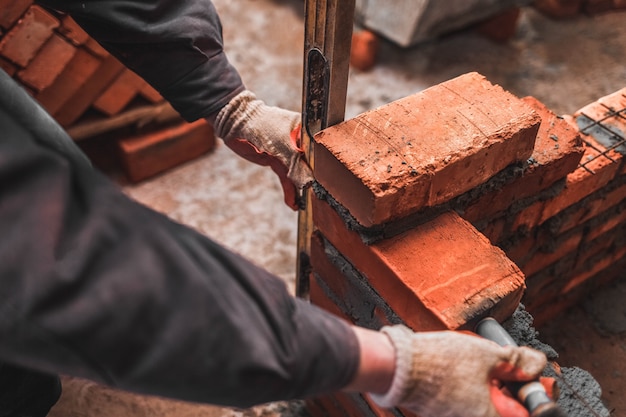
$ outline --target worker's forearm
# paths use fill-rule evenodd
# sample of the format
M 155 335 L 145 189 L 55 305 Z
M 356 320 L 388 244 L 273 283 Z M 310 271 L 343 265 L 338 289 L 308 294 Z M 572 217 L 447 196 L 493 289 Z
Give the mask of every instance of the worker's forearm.
M 395 360 L 395 350 L 388 337 L 384 334 L 380 332 L 354 326 L 353 329 L 359 342 L 360 360 L 359 366 L 354 379 L 344 390 L 356 392 L 383 393 L 387 391 L 391 385 L 396 367 Z
M 282 281 L 189 228 L 176 223 L 126 197 L 110 181 L 33 138 L 30 129 L 19 124 L 29 119 L 3 112 L 2 102 L 11 107 L 11 95 L 0 95 L 0 129 L 4 134 L 0 146 L 0 256 L 0 360 L 46 371 L 84 377 L 129 390 L 192 401 L 243 407 L 279 399 L 299 398 L 340 389 L 352 379 L 357 366 L 358 342 L 346 323 L 289 294 Z

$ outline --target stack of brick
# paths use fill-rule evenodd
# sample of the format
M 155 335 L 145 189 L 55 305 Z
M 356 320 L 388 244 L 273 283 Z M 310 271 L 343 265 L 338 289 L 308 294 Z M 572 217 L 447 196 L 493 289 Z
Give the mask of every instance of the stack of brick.
M 33 4 L 33 0 L 0 0 L 0 67 L 18 82 L 64 127 L 71 133 L 86 123 L 92 126 L 111 119 L 122 120 L 130 109 L 147 108 L 163 109 L 166 105 L 160 95 L 142 79 L 126 68 L 92 39 L 68 16 Z M 214 147 L 214 137 L 210 126 L 204 122 L 185 124 L 179 116 L 169 117 L 166 123 L 153 123 L 140 129 L 126 129 L 123 136 L 115 138 L 128 175 L 131 180 L 141 180 L 181 162 L 198 156 Z M 168 149 L 170 154 L 178 155 L 171 160 L 158 158 L 152 154 L 155 147 Z M 132 152 L 128 151 L 127 142 L 133 143 Z M 82 135 L 75 140 L 85 140 L 91 137 Z M 137 169 L 139 159 L 145 164 Z M 121 123 L 108 123 L 113 127 Z M 140 121 L 146 125 L 145 117 Z M 149 167 L 144 163 L 150 159 Z M 139 141 L 144 147 L 136 146 Z
M 518 98 L 473 72 L 371 111 L 320 132 L 315 138 L 315 175 L 317 180 L 313 210 L 314 231 L 311 243 L 310 301 L 353 323 L 374 329 L 389 323 L 403 323 L 417 331 L 472 328 L 475 322 L 488 314 L 502 320 L 511 314 L 522 299 L 543 317 L 554 314 L 584 294 L 581 289 L 611 278 L 597 274 L 611 272 L 614 277 L 623 270 L 625 255 L 623 247 L 626 195 L 625 172 L 620 155 L 612 149 L 584 166 L 580 163 L 606 148 L 588 136 L 582 143 L 578 127 L 553 114 L 533 98 Z M 362 395 L 337 394 L 308 401 L 309 410 L 315 415 L 399 415 L 397 410 L 382 410 Z M 606 113 L 623 95 L 603 99 L 573 118 L 582 132 L 592 134 L 589 119 Z

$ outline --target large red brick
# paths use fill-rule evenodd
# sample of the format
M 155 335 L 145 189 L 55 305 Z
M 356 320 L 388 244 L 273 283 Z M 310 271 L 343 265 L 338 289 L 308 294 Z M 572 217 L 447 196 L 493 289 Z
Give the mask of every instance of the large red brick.
M 33 2 L 33 0 L 0 0 L 0 28 L 8 30 L 26 11 Z
M 463 217 L 471 222 L 475 222 L 481 219 L 491 218 L 496 214 L 506 211 L 513 204 L 517 201 L 535 195 L 551 186 L 557 181 L 563 179 L 577 168 L 584 151 L 578 130 L 569 123 L 549 110 L 546 106 L 533 97 L 524 97 L 522 100 L 531 106 L 541 117 L 542 121 L 537 136 L 534 149 L 531 158 L 532 162 L 525 170 L 522 176 L 500 188 L 486 194 L 464 209 Z
M 531 156 L 541 117 L 525 103 L 477 73 L 469 73 L 430 88 L 424 91 L 362 114 L 354 118 L 324 130 L 315 136 L 315 177 L 363 226 L 371 226 L 399 218 L 424 208 L 441 204 L 483 183 L 510 164 L 525 160 Z
M 66 101 L 65 105 L 56 112 L 55 117 L 61 126 L 68 127 L 78 120 L 97 98 L 125 68 L 115 57 L 109 54 L 102 62 L 97 69 L 73 95 Z
M 456 329 L 487 313 L 503 319 L 512 313 L 519 303 L 524 287 L 524 276 L 516 265 L 507 258 L 502 250 L 491 245 L 487 238 L 453 212 L 447 212 L 426 223 L 394 237 L 369 245 L 364 244 L 357 233 L 347 229 L 338 214 L 325 202 L 314 199 L 313 204 L 313 220 L 320 231 L 343 256 L 368 280 L 370 285 L 388 302 L 390 306 L 412 328 L 424 330 L 439 330 L 443 327 L 423 313 L 425 308 L 437 317 L 444 328 Z
M 215 145 L 215 138 L 212 126 L 202 119 L 192 123 L 182 123 L 172 127 L 123 139 L 118 142 L 125 170 L 131 181 L 140 181 L 202 155 L 213 149 Z
M 85 83 L 94 73 L 101 64 L 101 60 L 83 49 L 77 49 L 76 53 L 62 72 L 51 86 L 43 90 L 35 96 L 45 109 L 54 116 L 66 103 Z
M 26 68 L 18 72 L 18 78 L 25 84 L 38 92 L 50 86 L 58 76 L 59 76 L 76 53 L 76 48 L 69 43 L 62 37 L 54 33 L 35 57 Z
M 106 115 L 111 116 L 121 112 L 132 100 L 137 94 L 140 88 L 143 86 L 144 82 L 140 77 L 129 69 L 124 69 L 111 84 L 96 100 L 92 106 Z
M 23 16 L 0 41 L 0 54 L 12 62 L 21 67 L 26 67 L 35 56 L 39 50 L 53 34 L 54 29 L 59 26 L 59 20 L 38 6 L 32 5 Z

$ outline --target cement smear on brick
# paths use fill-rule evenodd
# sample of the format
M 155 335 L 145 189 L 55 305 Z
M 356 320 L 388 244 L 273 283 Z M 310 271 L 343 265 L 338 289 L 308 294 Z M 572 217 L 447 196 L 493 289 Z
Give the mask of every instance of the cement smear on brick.
M 550 362 L 543 376 L 554 377 L 557 381 L 560 390 L 560 394 L 557 402 L 568 417 L 608 417 L 610 413 L 601 400 L 602 391 L 599 384 L 590 373 L 577 367 L 561 368 L 554 362 L 558 357 L 558 353 L 550 346 L 538 340 L 539 333 L 532 326 L 533 318 L 521 304 L 511 318 L 504 322 L 503 326 L 520 346 L 530 346 L 545 353 Z

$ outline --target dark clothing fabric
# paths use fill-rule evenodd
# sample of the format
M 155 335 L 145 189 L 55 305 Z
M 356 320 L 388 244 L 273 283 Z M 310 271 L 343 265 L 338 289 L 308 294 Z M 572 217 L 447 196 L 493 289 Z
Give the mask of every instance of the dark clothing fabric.
M 352 380 L 358 365 L 358 341 L 346 323 L 301 300 L 291 297 L 282 281 L 200 234 L 126 197 L 117 187 L 91 168 L 70 140 L 22 90 L 0 70 L 0 351 L 0 361 L 42 371 L 84 377 L 122 389 L 191 401 L 243 407 L 270 401 L 304 397 L 339 389 Z M 219 23 L 210 2 L 190 0 L 142 1 L 95 1 L 46 3 L 73 12 L 95 37 L 99 37 L 178 106 L 189 119 L 219 109 L 225 99 L 242 87 L 236 75 L 221 56 Z M 191 64 L 180 61 L 189 55 Z
M 39 0 L 39 3 L 50 8 L 69 13 L 85 30 L 105 48 L 159 91 L 187 121 L 191 121 L 215 114 L 233 97 L 245 88 L 237 71 L 229 62 L 223 50 L 222 27 L 214 6 L 210 0 L 81 0 Z
M 39 372 L 5 363 L 0 363 L 0 417 L 45 417 L 53 406 L 58 400 L 61 394 L 61 384 L 58 376 Z

